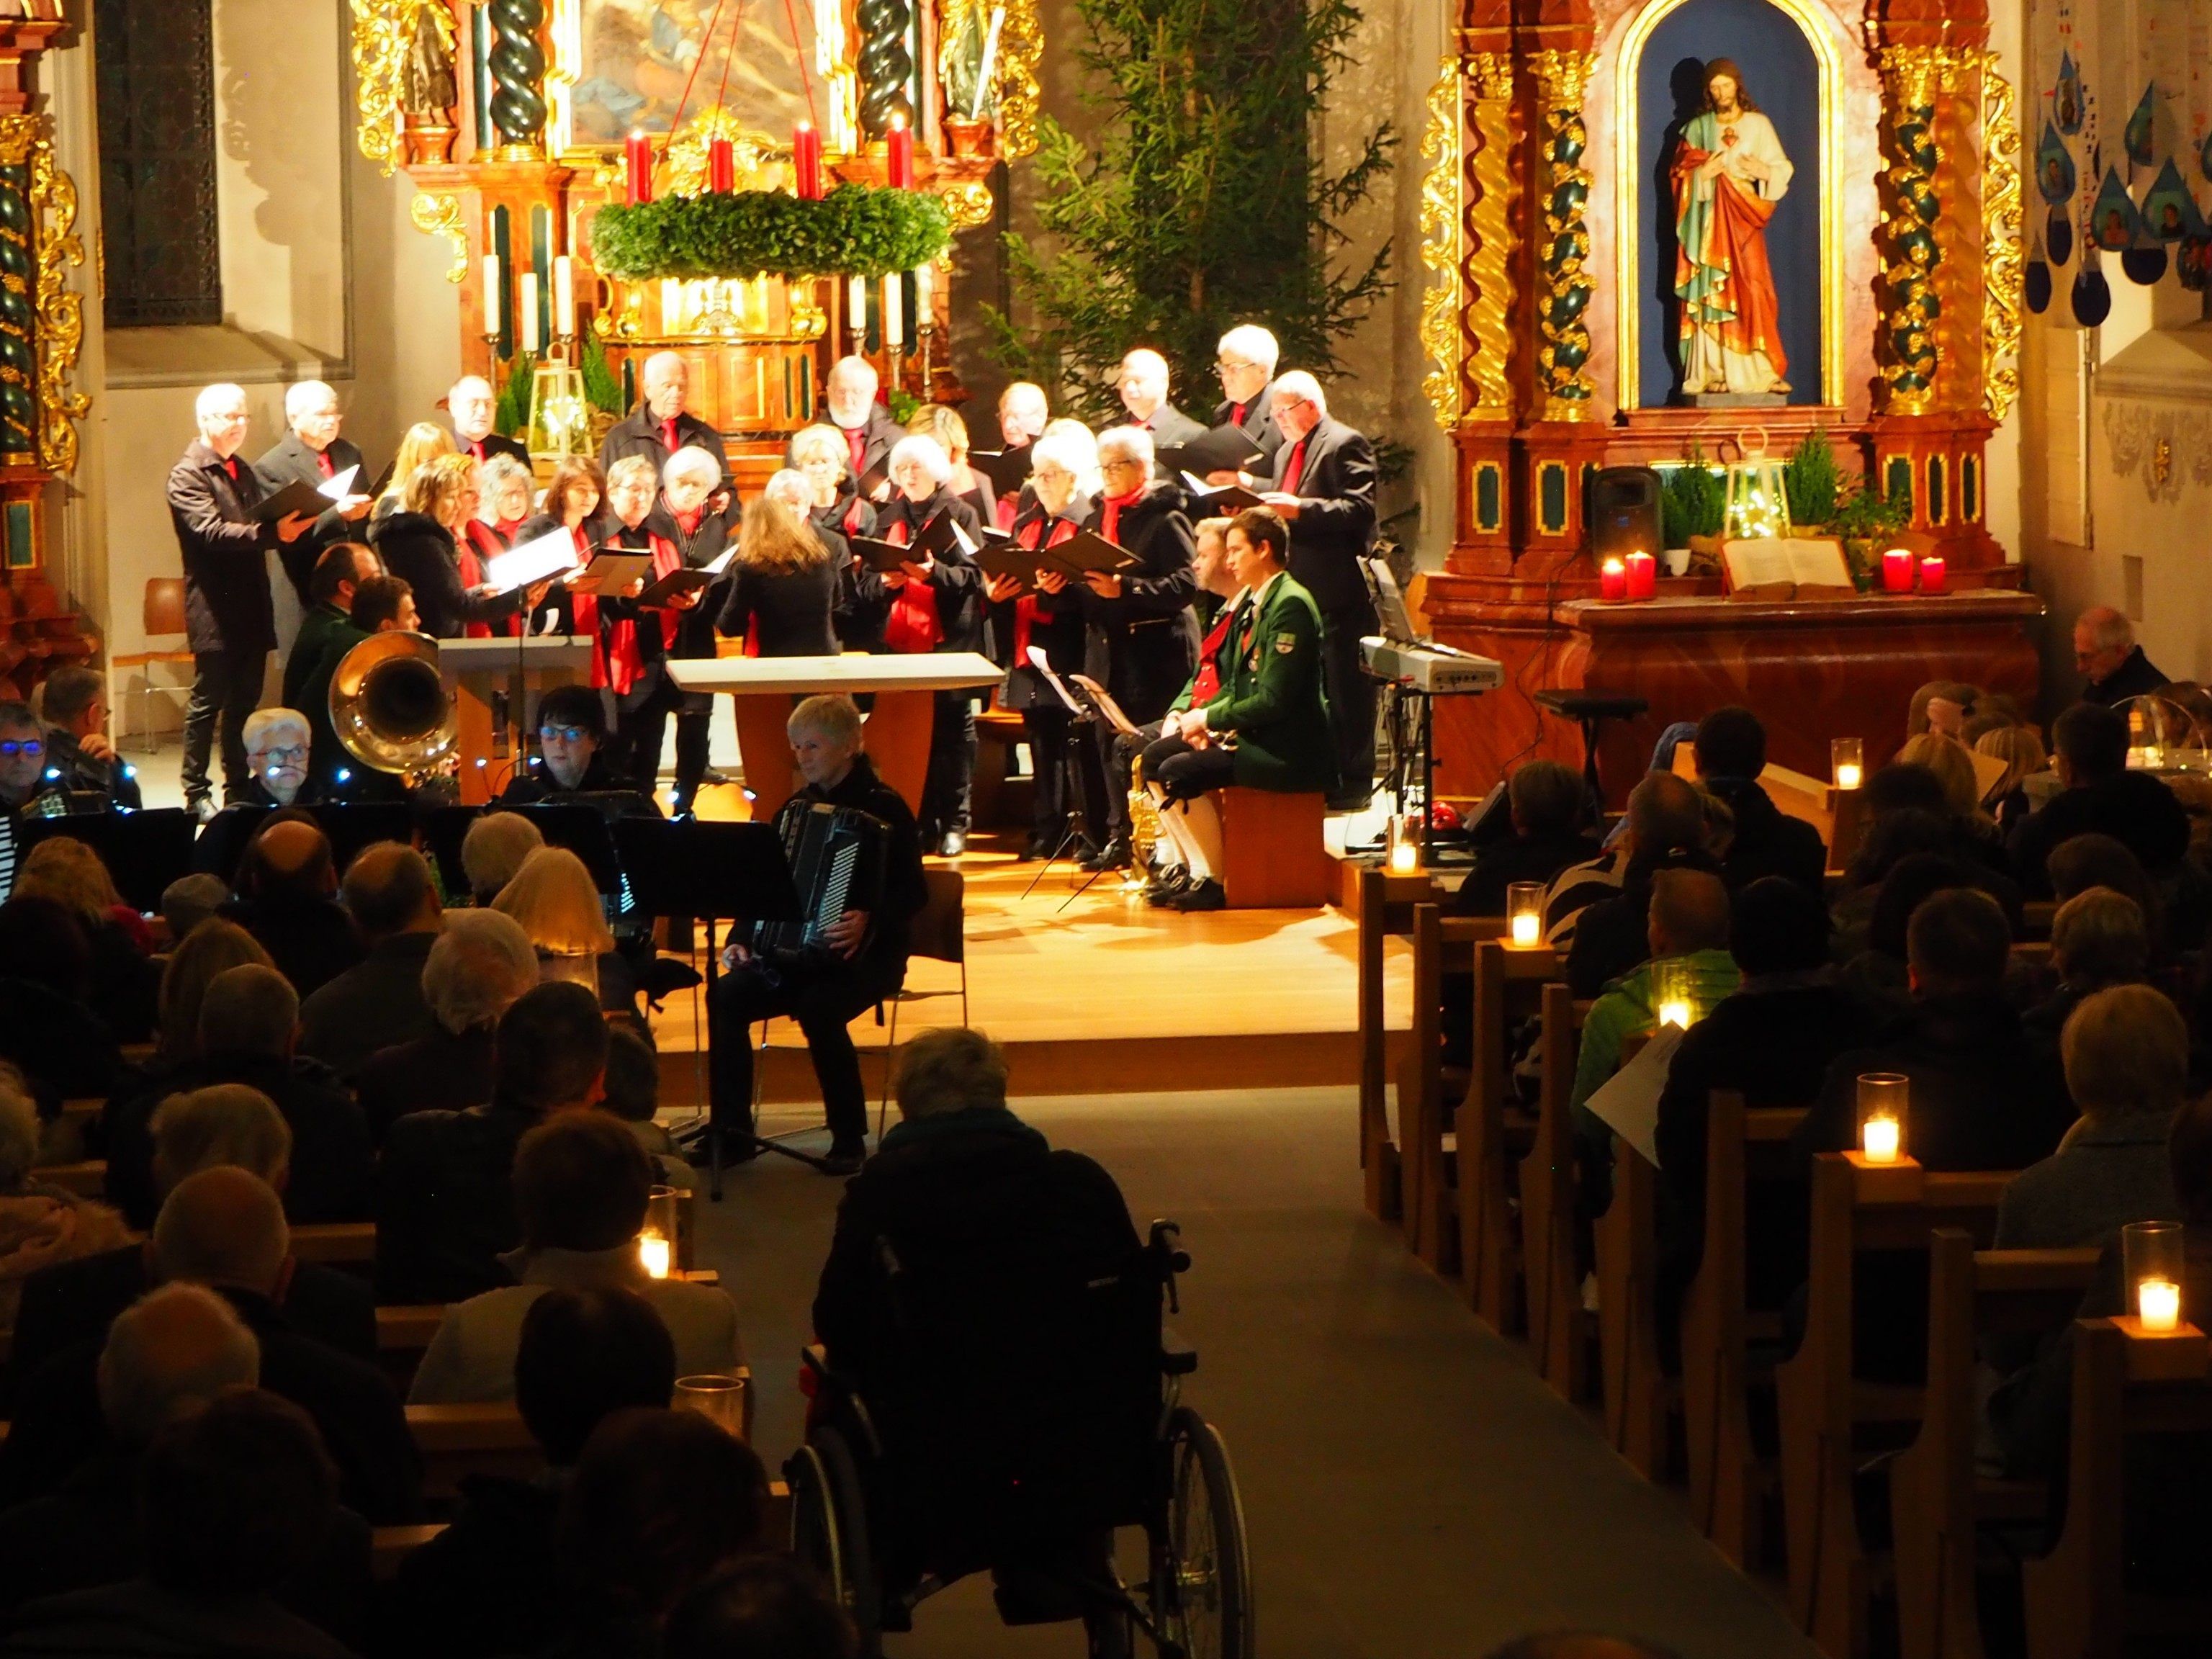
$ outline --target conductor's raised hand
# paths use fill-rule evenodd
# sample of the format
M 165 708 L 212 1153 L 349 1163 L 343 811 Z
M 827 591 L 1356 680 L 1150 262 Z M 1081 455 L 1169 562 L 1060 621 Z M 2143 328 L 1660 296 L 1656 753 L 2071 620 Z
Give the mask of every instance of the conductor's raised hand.
M 823 939 L 842 957 L 850 959 L 857 956 L 865 940 L 869 919 L 867 912 L 849 908 L 823 929 Z
M 288 544 L 313 529 L 315 520 L 313 516 L 297 513 L 287 514 L 276 523 L 276 533 L 280 543 Z
M 1025 592 L 1024 585 L 1018 578 L 1003 574 L 994 574 L 988 577 L 985 590 L 988 599 L 994 604 L 1012 603 Z

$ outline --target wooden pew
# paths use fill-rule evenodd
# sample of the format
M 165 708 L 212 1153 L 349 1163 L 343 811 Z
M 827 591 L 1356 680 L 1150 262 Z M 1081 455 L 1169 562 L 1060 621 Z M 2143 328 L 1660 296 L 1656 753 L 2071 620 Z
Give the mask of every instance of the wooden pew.
M 1668 1474 L 1671 1419 L 1680 1403 L 1680 1385 L 1663 1370 L 1658 1338 L 1658 1171 L 1634 1147 L 1617 1134 L 1613 1137 L 1611 1198 L 1607 1210 L 1593 1225 L 1599 1305 L 1598 1327 L 1601 1396 L 1608 1441 L 1625 1460 L 1650 1480 L 1661 1480 Z
M 1381 1221 L 1397 1221 L 1402 1214 L 1401 1150 L 1391 1136 L 1387 1099 L 1388 1046 L 1385 991 L 1386 941 L 1390 936 L 1411 934 L 1415 902 L 1435 902 L 1439 891 L 1426 877 L 1419 878 L 1419 897 L 1393 897 L 1393 887 L 1402 888 L 1413 879 L 1373 867 L 1362 869 L 1357 876 L 1357 1023 L 1358 1054 L 1358 1133 L 1364 1200 L 1369 1212 Z
M 2030 1659 L 2121 1659 L 2124 1653 L 2200 1651 L 2212 1621 L 2212 1593 L 2176 1599 L 2130 1592 L 2126 1583 L 2124 1472 L 2128 1437 L 2153 1431 L 2212 1434 L 2212 1389 L 2206 1340 L 2200 1334 L 2149 1339 L 2133 1337 L 2115 1320 L 2085 1320 L 2076 1323 L 2066 1516 L 2059 1541 L 2049 1556 L 2025 1563 L 2023 1582 Z
M 1805 1115 L 1801 1109 L 1747 1109 L 1741 1093 L 1716 1091 L 1709 1103 L 1704 1243 L 1698 1268 L 1686 1288 L 1680 1316 L 1681 1395 L 1692 1518 L 1711 1541 L 1739 1566 L 1749 1568 L 1762 1559 L 1763 1508 L 1774 1483 L 1774 1467 L 1757 1453 L 1751 1430 L 1750 1401 L 1753 1388 L 1771 1386 L 1771 1376 L 1752 1376 L 1750 1343 L 1778 1340 L 1778 1322 L 1771 1311 L 1755 1313 L 1747 1306 L 1747 1189 L 1760 1180 L 1786 1178 L 1790 1139 Z
M 402 1563 L 411 1552 L 446 1530 L 447 1522 L 427 1523 L 376 1527 L 372 1531 L 372 1569 L 374 1577 L 380 1583 L 389 1583 L 397 1574 Z
M 1402 1229 L 1409 1247 L 1433 1270 L 1448 1274 L 1460 1270 L 1460 1249 L 1455 1151 L 1445 1144 L 1453 1119 L 1443 1101 L 1447 1084 L 1441 1052 L 1443 975 L 1468 966 L 1470 950 L 1484 940 L 1494 940 L 1502 925 L 1497 919 L 1446 918 L 1433 902 L 1413 906 L 1413 999 L 1407 1052 L 1401 1065 L 1398 1101 Z M 1477 1075 L 1480 1076 L 1481 1042 L 1478 966 Z
M 1521 1329 L 1524 1307 L 1519 1228 L 1511 1212 L 1512 1165 L 1534 1140 L 1534 1121 L 1523 1109 L 1509 1104 L 1514 1097 L 1506 1026 L 1510 1015 L 1538 1011 L 1543 985 L 1559 977 L 1564 967 L 1557 952 L 1547 946 L 1514 949 L 1492 938 L 1474 947 L 1474 1048 L 1471 1079 L 1455 1121 L 1457 1147 L 1459 1251 L 1463 1268 L 1463 1288 L 1477 1315 L 1503 1334 Z
M 1985 1520 L 2039 1519 L 2048 1504 L 2043 1483 L 2002 1482 L 1977 1478 L 1978 1336 L 1992 1332 L 2044 1333 L 2067 1324 L 2092 1279 L 2100 1252 L 2096 1249 L 1976 1251 L 1971 1234 L 1942 1228 L 1931 1236 L 1928 1378 L 1919 1437 L 1892 1463 L 1890 1475 L 1895 1583 L 1901 1659 L 1982 1659 L 1977 1591 L 1977 1525 Z
M 105 1198 L 107 1165 L 105 1160 L 90 1160 L 76 1163 L 47 1165 L 33 1169 L 30 1179 L 52 1185 L 82 1198 L 96 1200 Z
M 301 1261 L 331 1265 L 372 1265 L 375 1256 L 375 1229 L 374 1222 L 313 1224 L 290 1229 L 291 1252 Z
M 544 1468 L 544 1455 L 511 1402 L 477 1405 L 408 1405 L 405 1418 L 423 1462 L 423 1492 L 428 1498 L 449 1498 L 457 1494 L 460 1480 L 466 1475 L 482 1473 L 528 1479 Z
M 1532 1359 L 1548 1384 L 1571 1401 L 1582 1402 L 1589 1394 L 1589 1376 L 1578 1243 L 1578 1186 L 1575 1142 L 1570 1103 L 1576 1070 L 1581 1014 L 1567 985 L 1547 982 L 1540 990 L 1542 1041 L 1539 1108 L 1532 1146 L 1517 1167 L 1528 1343 Z
M 1810 1257 L 1804 1334 L 1797 1352 L 1778 1368 L 1776 1376 L 1790 1609 L 1798 1626 L 1832 1659 L 1863 1659 L 1877 1568 L 1860 1534 L 1852 1488 L 1863 1444 L 1875 1432 L 1901 1438 L 1920 1419 L 1923 1389 L 1861 1381 L 1856 1374 L 1853 1329 L 1855 1262 L 1861 1251 L 1923 1250 L 1936 1227 L 1963 1227 L 1984 1242 L 1993 1230 L 1996 1203 L 2013 1172 L 1934 1173 L 1907 1159 L 1887 1167 L 1865 1167 L 1854 1154 L 1826 1153 L 1814 1158 L 1811 1185 Z

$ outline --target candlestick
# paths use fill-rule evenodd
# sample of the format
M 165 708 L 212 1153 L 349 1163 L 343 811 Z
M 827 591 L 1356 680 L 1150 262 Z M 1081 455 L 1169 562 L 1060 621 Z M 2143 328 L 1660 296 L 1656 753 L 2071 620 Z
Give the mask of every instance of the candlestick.
M 717 137 L 710 141 L 708 151 L 709 176 L 708 189 L 714 193 L 724 194 L 734 192 L 735 186 L 734 146 L 728 137 Z
M 664 334 L 673 334 L 682 326 L 684 307 L 684 285 L 676 279 L 664 279 L 660 284 L 660 302 L 662 331 Z
M 1656 595 L 1656 562 L 1650 554 L 1640 551 L 1629 553 L 1626 561 L 1626 597 L 1631 600 L 1650 599 Z
M 1939 594 L 1946 591 L 1947 572 L 1945 560 L 1939 556 L 1928 556 L 1920 561 L 1920 587 L 1923 593 Z
M 670 1277 L 672 1249 L 672 1242 L 665 1237 L 644 1235 L 637 1240 L 641 1261 L 648 1277 L 656 1279 L 665 1279 Z
M 821 134 L 809 122 L 802 120 L 795 127 L 793 137 L 794 193 L 800 200 L 818 200 L 823 195 Z
M 1911 552 L 1902 548 L 1886 550 L 1882 556 L 1882 587 L 1885 592 L 1894 593 L 1908 592 L 1911 590 L 1913 580 Z
M 1615 558 L 1607 558 L 1601 567 L 1601 599 L 1609 601 L 1618 601 L 1626 598 L 1626 568 L 1621 560 Z
M 931 264 L 925 263 L 914 269 L 913 281 L 918 331 L 928 331 L 933 325 L 933 304 L 934 270 Z
M 538 289 L 537 274 L 525 273 L 519 285 L 520 323 L 518 333 L 518 349 L 533 353 L 540 350 Z
M 502 332 L 503 289 L 501 283 L 501 262 L 497 253 L 486 253 L 482 258 L 482 275 L 483 332 L 489 337 L 496 339 Z
M 898 272 L 890 272 L 883 276 L 882 307 L 882 338 L 886 348 L 896 349 L 903 343 L 903 303 L 901 281 Z
M 886 137 L 888 183 L 894 188 L 912 188 L 914 181 L 913 136 L 902 116 L 894 115 Z
M 629 205 L 635 206 L 652 201 L 652 154 L 650 138 L 643 131 L 632 131 L 626 143 L 626 199 Z
M 849 280 L 848 302 L 848 325 L 856 339 L 865 335 L 866 326 L 868 290 L 865 276 L 854 276 Z
M 1863 1126 L 1863 1153 L 1869 1163 L 1893 1164 L 1898 1160 L 1900 1143 L 1900 1126 L 1894 1117 L 1874 1116 L 1867 1119 Z
M 1839 790 L 1855 790 L 1860 787 L 1863 781 L 1863 744 L 1862 738 L 1838 737 L 1832 739 L 1831 749 L 1834 787 Z
M 573 258 L 568 255 L 558 255 L 554 261 L 552 288 L 556 331 L 564 338 L 572 338 L 576 333 L 576 313 L 574 289 Z

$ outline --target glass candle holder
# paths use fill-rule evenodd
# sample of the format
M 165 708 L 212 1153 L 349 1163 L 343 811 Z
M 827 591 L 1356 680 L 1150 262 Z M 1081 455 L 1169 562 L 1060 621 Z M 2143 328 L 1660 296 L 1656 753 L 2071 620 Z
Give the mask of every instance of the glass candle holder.
M 723 1374 L 703 1374 L 680 1377 L 675 1380 L 672 1405 L 677 1409 L 690 1411 L 707 1418 L 735 1438 L 746 1438 L 747 1382 L 745 1378 Z
M 1863 742 L 1860 738 L 1838 738 L 1832 739 L 1831 746 L 1833 785 L 1838 790 L 1849 791 L 1861 788 L 1863 779 Z
M 668 1279 L 678 1267 L 677 1193 L 666 1185 L 650 1188 L 647 1212 L 638 1238 L 640 1259 L 648 1276 L 657 1279 Z
M 1389 827 L 1389 866 L 1394 873 L 1410 873 L 1419 870 L 1420 860 L 1420 830 L 1418 818 L 1413 815 L 1401 814 L 1391 817 Z
M 2186 1258 L 2185 1230 L 2179 1222 L 2148 1221 L 2127 1224 L 2122 1230 L 2124 1279 L 2136 1316 L 2145 1331 L 2170 1332 L 2178 1328 L 2181 1316 L 2181 1290 Z
M 1893 1164 L 1903 1155 L 1902 1127 L 1908 1103 L 1909 1079 L 1902 1073 L 1877 1073 L 1861 1074 L 1857 1079 L 1857 1103 L 1861 1123 L 1862 1152 L 1869 1163 Z
M 1661 960 L 1653 964 L 1651 996 L 1657 1025 L 1662 1028 L 1671 1025 L 1685 1030 L 1697 1018 L 1692 976 L 1687 963 L 1678 960 Z
M 1544 883 L 1523 882 L 1508 884 L 1505 905 L 1510 945 L 1516 948 L 1533 948 L 1542 944 L 1544 901 L 1547 890 Z

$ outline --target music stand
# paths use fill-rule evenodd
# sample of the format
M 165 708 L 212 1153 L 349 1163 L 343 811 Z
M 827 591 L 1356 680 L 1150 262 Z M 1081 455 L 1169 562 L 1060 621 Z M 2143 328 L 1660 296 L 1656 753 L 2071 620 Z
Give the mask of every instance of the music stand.
M 584 863 L 597 890 L 605 896 L 621 897 L 623 889 L 625 861 L 618 857 L 607 818 L 596 806 L 574 801 L 546 801 L 515 805 L 505 809 L 519 812 L 536 824 L 546 845 L 571 851 Z
M 781 837 L 773 823 L 671 821 L 638 817 L 617 821 L 613 837 L 631 877 L 635 908 L 647 915 L 692 917 L 704 925 L 708 1080 L 708 1122 L 711 1200 L 720 1202 L 722 1192 L 722 1130 L 712 1115 L 721 1054 L 716 1038 L 715 988 L 720 959 L 714 924 L 719 920 L 792 921 L 804 915 Z M 757 1151 L 772 1151 L 821 1170 L 824 1160 L 757 1134 L 757 1121 L 746 1138 Z
M 486 809 L 474 805 L 435 807 L 424 817 L 422 826 L 424 845 L 435 866 L 446 893 L 450 896 L 466 896 L 471 894 L 462 859 L 462 848 L 469 830 Z
M 316 803 L 306 807 L 331 842 L 334 869 L 342 875 L 359 853 L 371 844 L 386 841 L 407 844 L 412 842 L 415 821 L 414 807 L 407 803 Z
M 165 888 L 189 872 L 196 824 L 189 814 L 179 807 L 20 819 L 14 826 L 21 856 L 27 859 L 31 850 L 46 840 L 62 836 L 86 843 L 99 856 L 123 899 L 141 914 L 158 914 Z
M 1021 895 L 1025 899 L 1069 849 L 1081 844 L 1086 828 L 1085 791 L 1081 772 L 1081 746 L 1096 744 L 1091 729 L 1100 718 L 1086 696 L 1079 698 L 1052 668 L 1042 647 L 1031 646 L 1030 665 L 1044 681 L 1070 715 L 1055 764 L 1061 771 L 1063 798 L 1066 804 L 1061 838 Z

